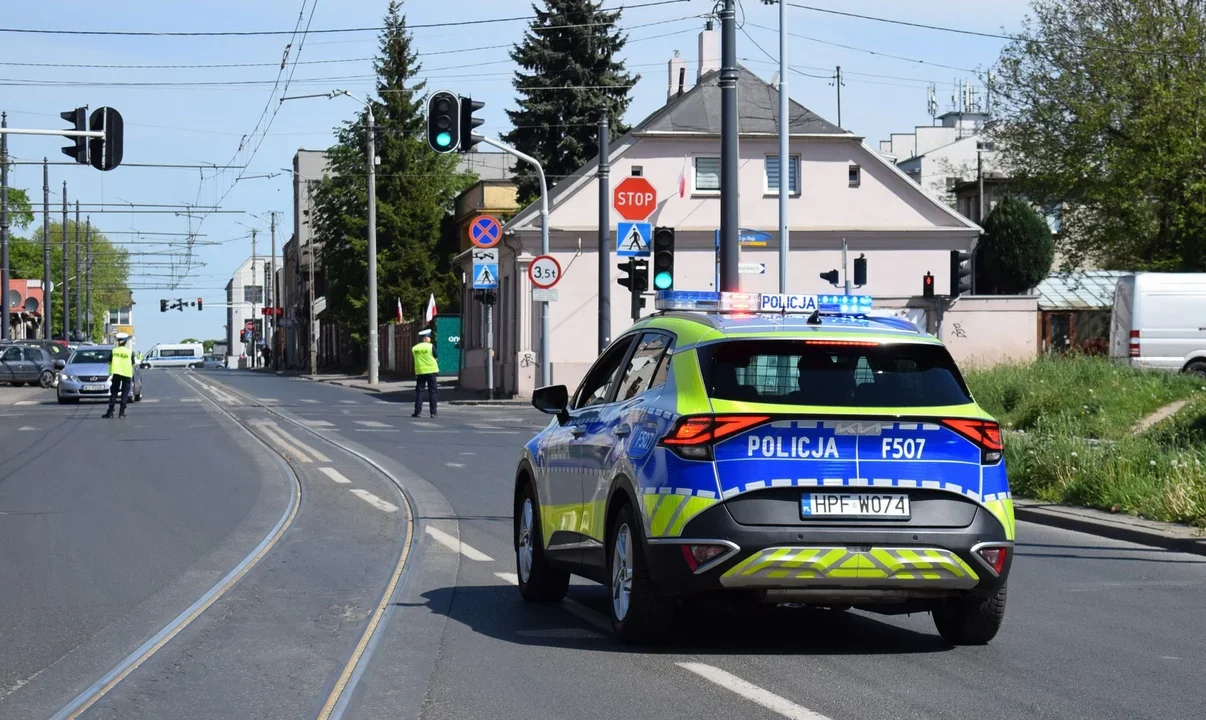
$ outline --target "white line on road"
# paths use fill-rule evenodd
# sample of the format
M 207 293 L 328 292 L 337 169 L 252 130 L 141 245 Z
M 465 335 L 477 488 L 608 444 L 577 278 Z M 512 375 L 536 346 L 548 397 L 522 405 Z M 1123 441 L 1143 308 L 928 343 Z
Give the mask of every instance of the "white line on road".
M 316 404 L 320 402 L 320 401 L 313 399 L 301 399 L 299 402 Z
M 22 400 L 24 401 L 18 401 L 14 404 L 19 406 L 23 406 L 40 404 L 40 402 L 38 401 Z
M 339 402 L 343 404 L 359 404 L 359 402 L 354 400 L 340 400 Z
M 377 421 L 365 421 L 354 421 L 356 424 L 372 428 L 387 428 L 391 426 Z
M 293 457 L 303 463 L 311 463 L 312 459 L 301 451 L 291 445 L 280 436 L 275 433 L 268 423 L 260 423 L 255 425 L 279 450 L 285 454 Z
M 302 420 L 301 423 L 305 426 L 314 428 L 333 427 L 333 423 L 323 420 Z
M 444 427 L 436 423 L 426 421 L 414 420 L 410 423 L 416 426 L 423 427 L 435 428 Z
M 461 463 L 455 463 L 449 462 L 444 464 L 449 467 L 460 468 L 466 467 Z M 30 428 L 28 429 L 32 429 L 34 428 Z
M 30 426 L 24 426 L 18 429 L 18 431 L 37 431 L 37 428 Z
M 345 484 L 350 484 L 351 481 L 344 476 L 336 469 L 329 467 L 322 467 L 318 470 L 327 476 L 336 483 Z
M 356 428 L 355 431 L 360 432 L 383 433 L 395 433 L 399 432 L 398 430 L 385 428 L 386 429 L 370 428 Z
M 480 562 L 489 562 L 494 559 L 483 553 L 460 541 L 456 538 L 428 524 L 425 531 L 435 540 L 449 549 L 460 553 L 469 559 Z
M 606 633 L 612 633 L 612 628 L 610 622 L 604 615 L 570 598 L 564 598 L 562 601 L 563 608 L 572 614 Z
M 481 430 L 502 430 L 504 429 L 496 425 L 476 424 L 470 424 L 469 427 Z
M 707 664 L 680 661 L 677 665 L 698 675 L 721 687 L 731 691 L 782 716 L 795 720 L 830 720 L 825 716 L 821 715 L 750 683 L 725 671 Z
M 142 400 L 139 402 L 148 403 L 156 403 L 160 402 L 160 398 L 147 398 Z
M 270 403 L 274 403 L 279 402 L 278 399 L 274 398 L 258 398 L 260 402 Z
M 381 499 L 372 493 L 361 489 L 350 489 L 351 492 L 374 507 L 387 512 L 396 512 L 398 507 Z
M 197 403 L 201 402 L 201 398 L 182 398 L 180 402 L 187 403 Z
M 499 578 L 513 585 L 518 585 L 519 580 L 517 574 L 513 573 L 499 572 L 495 572 L 494 575 Z
M 283 439 L 311 456 L 319 462 L 332 462 L 329 458 L 314 448 L 300 441 L 282 429 L 274 422 L 269 421 L 261 424 L 271 427 L 276 432 L 278 432 Z

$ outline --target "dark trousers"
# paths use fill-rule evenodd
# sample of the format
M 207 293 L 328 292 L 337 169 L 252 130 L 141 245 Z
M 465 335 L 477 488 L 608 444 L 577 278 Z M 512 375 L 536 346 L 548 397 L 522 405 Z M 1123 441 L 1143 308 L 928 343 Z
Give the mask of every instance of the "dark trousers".
M 131 378 L 118 375 L 113 375 L 111 385 L 108 412 L 111 414 L 120 394 L 120 412 L 124 414 L 127 404 L 128 397 L 131 389 Z
M 416 375 L 415 405 L 414 412 L 416 415 L 420 413 L 422 408 L 422 395 L 424 386 L 428 387 L 429 397 L 429 408 L 432 416 L 437 415 L 437 375 L 433 373 L 431 374 Z

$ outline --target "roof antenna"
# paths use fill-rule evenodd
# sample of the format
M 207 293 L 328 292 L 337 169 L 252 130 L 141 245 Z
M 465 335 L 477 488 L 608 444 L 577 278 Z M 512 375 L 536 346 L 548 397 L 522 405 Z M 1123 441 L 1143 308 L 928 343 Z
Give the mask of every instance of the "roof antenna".
M 818 325 L 822 324 L 819 309 L 816 309 L 807 319 L 806 323 L 810 325 Z

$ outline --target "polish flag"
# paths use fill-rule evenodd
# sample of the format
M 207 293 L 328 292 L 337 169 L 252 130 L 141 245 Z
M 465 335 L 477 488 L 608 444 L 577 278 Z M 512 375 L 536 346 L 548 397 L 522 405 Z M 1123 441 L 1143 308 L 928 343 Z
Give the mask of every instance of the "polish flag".
M 678 180 L 678 193 L 680 198 L 685 198 L 687 189 L 687 179 L 689 164 L 689 157 L 684 155 L 684 161 Z
M 397 307 L 396 320 L 399 325 L 403 322 L 403 316 L 401 304 L 399 298 L 397 301 Z
M 431 293 L 425 314 L 425 323 L 430 324 L 438 314 L 438 311 L 435 299 L 433 294 Z

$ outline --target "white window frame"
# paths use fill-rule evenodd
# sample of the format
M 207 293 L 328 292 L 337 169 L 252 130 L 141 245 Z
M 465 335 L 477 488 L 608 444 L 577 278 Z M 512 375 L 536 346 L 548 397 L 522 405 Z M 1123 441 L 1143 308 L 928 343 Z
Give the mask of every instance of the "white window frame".
M 772 160 L 778 162 L 780 156 L 777 153 L 764 155 L 764 194 L 774 196 L 778 196 L 779 192 L 778 181 L 773 185 L 770 184 L 769 169 L 769 162 Z M 789 187 L 789 196 L 800 196 L 800 178 L 801 166 L 800 168 L 801 156 L 798 154 L 791 154 L 788 159 L 791 164 L 789 168 L 789 186 L 791 183 L 791 170 L 795 169 L 795 187 Z
M 721 191 L 720 188 L 722 169 L 720 165 L 721 161 L 720 156 L 696 156 L 692 158 L 692 193 L 696 195 L 719 195 Z M 699 176 L 698 165 L 701 160 L 714 160 L 717 164 L 717 169 L 716 173 L 717 181 L 717 188 L 700 188 L 698 185 Z

